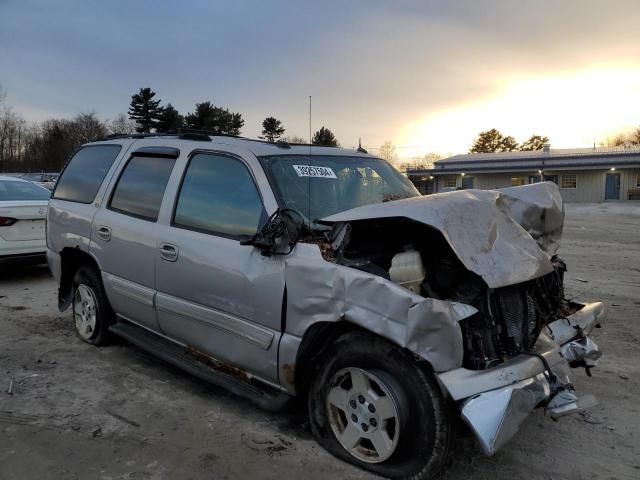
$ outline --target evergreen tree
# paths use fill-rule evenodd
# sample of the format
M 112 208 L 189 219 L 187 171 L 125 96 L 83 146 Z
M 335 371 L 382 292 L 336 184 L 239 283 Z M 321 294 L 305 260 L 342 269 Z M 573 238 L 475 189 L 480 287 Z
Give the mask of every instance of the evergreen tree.
M 489 129 L 491 130 L 484 131 L 480 133 L 471 148 L 469 153 L 481 153 L 504 152 L 516 150 L 518 148 L 518 144 L 513 136 L 504 136 L 496 129 Z
M 197 103 L 195 111 L 186 115 L 185 122 L 188 128 L 207 130 L 217 133 L 236 136 L 240 134 L 240 129 L 244 126 L 244 121 L 240 113 L 235 113 L 220 107 L 214 106 L 211 102 Z
M 262 133 L 263 137 L 267 139 L 269 142 L 273 142 L 279 138 L 285 133 L 285 129 L 282 125 L 281 121 L 273 117 L 267 117 L 262 123 L 263 128 Z
M 128 113 L 129 113 L 129 118 L 137 122 L 137 126 L 136 131 L 140 133 L 148 133 L 157 126 L 163 108 L 159 106 L 161 102 L 160 100 L 154 100 L 156 93 L 148 88 L 141 88 L 139 92 L 133 95 Z
M 499 148 L 499 151 L 504 152 L 513 151 L 518 149 L 518 143 L 513 136 L 507 136 L 503 138 Z
M 543 149 L 544 144 L 549 143 L 549 138 L 545 136 L 536 135 L 532 135 L 529 139 L 522 143 L 519 149 L 522 151 L 534 151 Z
M 322 146 L 338 147 L 339 144 L 334 134 L 327 128 L 323 126 L 321 129 L 315 132 L 312 139 L 312 144 Z
M 171 105 L 173 104 L 168 103 L 167 106 L 162 109 L 156 129 L 159 132 L 168 132 L 177 131 L 184 126 L 184 117 Z

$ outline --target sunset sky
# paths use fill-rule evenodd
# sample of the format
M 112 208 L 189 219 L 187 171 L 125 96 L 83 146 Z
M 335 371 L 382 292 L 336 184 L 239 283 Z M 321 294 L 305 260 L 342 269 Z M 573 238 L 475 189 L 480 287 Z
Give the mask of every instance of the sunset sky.
M 127 110 L 131 95 L 141 87 L 150 85 L 164 102 L 170 102 L 183 113 L 193 110 L 195 103 L 207 100 L 241 113 L 245 119 L 244 136 L 259 136 L 263 117 L 272 115 L 282 120 L 288 134 L 308 137 L 308 96 L 313 95 L 313 130 L 323 125 L 332 129 L 343 146 L 355 146 L 360 136 L 365 146 L 376 147 L 389 139 L 404 158 L 431 152 L 460 153 L 467 151 L 478 131 L 495 127 L 521 141 L 535 133 L 549 136 L 553 147 L 583 147 L 598 143 L 619 132 L 640 126 L 640 4 L 637 0 L 469 1 L 217 1 L 56 1 L 0 0 L 0 84 L 8 91 L 7 103 L 31 121 L 53 116 L 68 117 L 94 109 L 105 120 Z

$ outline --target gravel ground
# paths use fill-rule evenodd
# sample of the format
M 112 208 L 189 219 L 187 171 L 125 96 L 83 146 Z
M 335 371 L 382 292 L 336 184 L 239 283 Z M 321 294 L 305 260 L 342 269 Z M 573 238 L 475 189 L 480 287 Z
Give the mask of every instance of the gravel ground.
M 329 478 L 362 479 L 370 476 L 331 457 L 314 443 L 302 414 L 270 414 L 164 364 L 122 342 L 102 349 L 90 346 L 75 338 L 69 313 L 60 314 L 56 307 L 56 286 L 45 267 L 0 271 L 0 479 L 261 479 L 304 478 L 308 480 Z M 560 254 L 568 262 L 567 289 L 570 296 L 584 301 L 602 299 L 609 309 L 604 329 L 596 331 L 596 339 L 605 354 L 591 379 L 575 370 L 574 381 L 577 391 L 594 393 L 601 403 L 588 414 L 566 417 L 555 423 L 538 411 L 530 417 L 515 438 L 492 458 L 484 458 L 470 441 L 461 440 L 459 451 L 443 476 L 448 479 L 640 479 L 640 326 L 637 313 L 640 306 L 640 205 L 614 204 L 568 205 L 565 238 Z M 6 393 L 13 378 L 12 395 Z

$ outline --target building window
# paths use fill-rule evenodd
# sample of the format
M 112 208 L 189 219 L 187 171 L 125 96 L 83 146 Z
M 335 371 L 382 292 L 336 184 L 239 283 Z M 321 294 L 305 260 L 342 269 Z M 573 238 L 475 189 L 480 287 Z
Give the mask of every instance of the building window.
M 577 185 L 577 179 L 575 174 L 564 174 L 566 175 L 562 175 L 562 179 L 561 188 L 566 189 L 576 189 Z
M 511 177 L 511 186 L 520 186 L 525 185 L 525 178 L 523 177 L 518 176 L 516 177 Z
M 640 174 L 637 174 L 636 181 L 636 187 L 640 188 Z
M 457 181 L 456 177 L 445 177 L 444 182 L 444 187 L 447 188 L 456 188 L 457 186 Z

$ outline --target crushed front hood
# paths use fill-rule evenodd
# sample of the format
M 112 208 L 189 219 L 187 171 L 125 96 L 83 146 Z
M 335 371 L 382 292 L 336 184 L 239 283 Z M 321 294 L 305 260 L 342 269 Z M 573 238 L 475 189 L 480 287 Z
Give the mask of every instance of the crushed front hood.
M 494 288 L 521 283 L 554 271 L 548 256 L 554 254 L 559 245 L 564 217 L 562 201 L 558 187 L 549 181 L 520 187 L 513 187 L 502 190 L 462 190 L 362 206 L 324 218 L 319 222 L 329 225 L 382 218 L 407 218 L 430 226 L 440 231 L 454 252 L 466 268 L 482 277 L 489 287 Z

